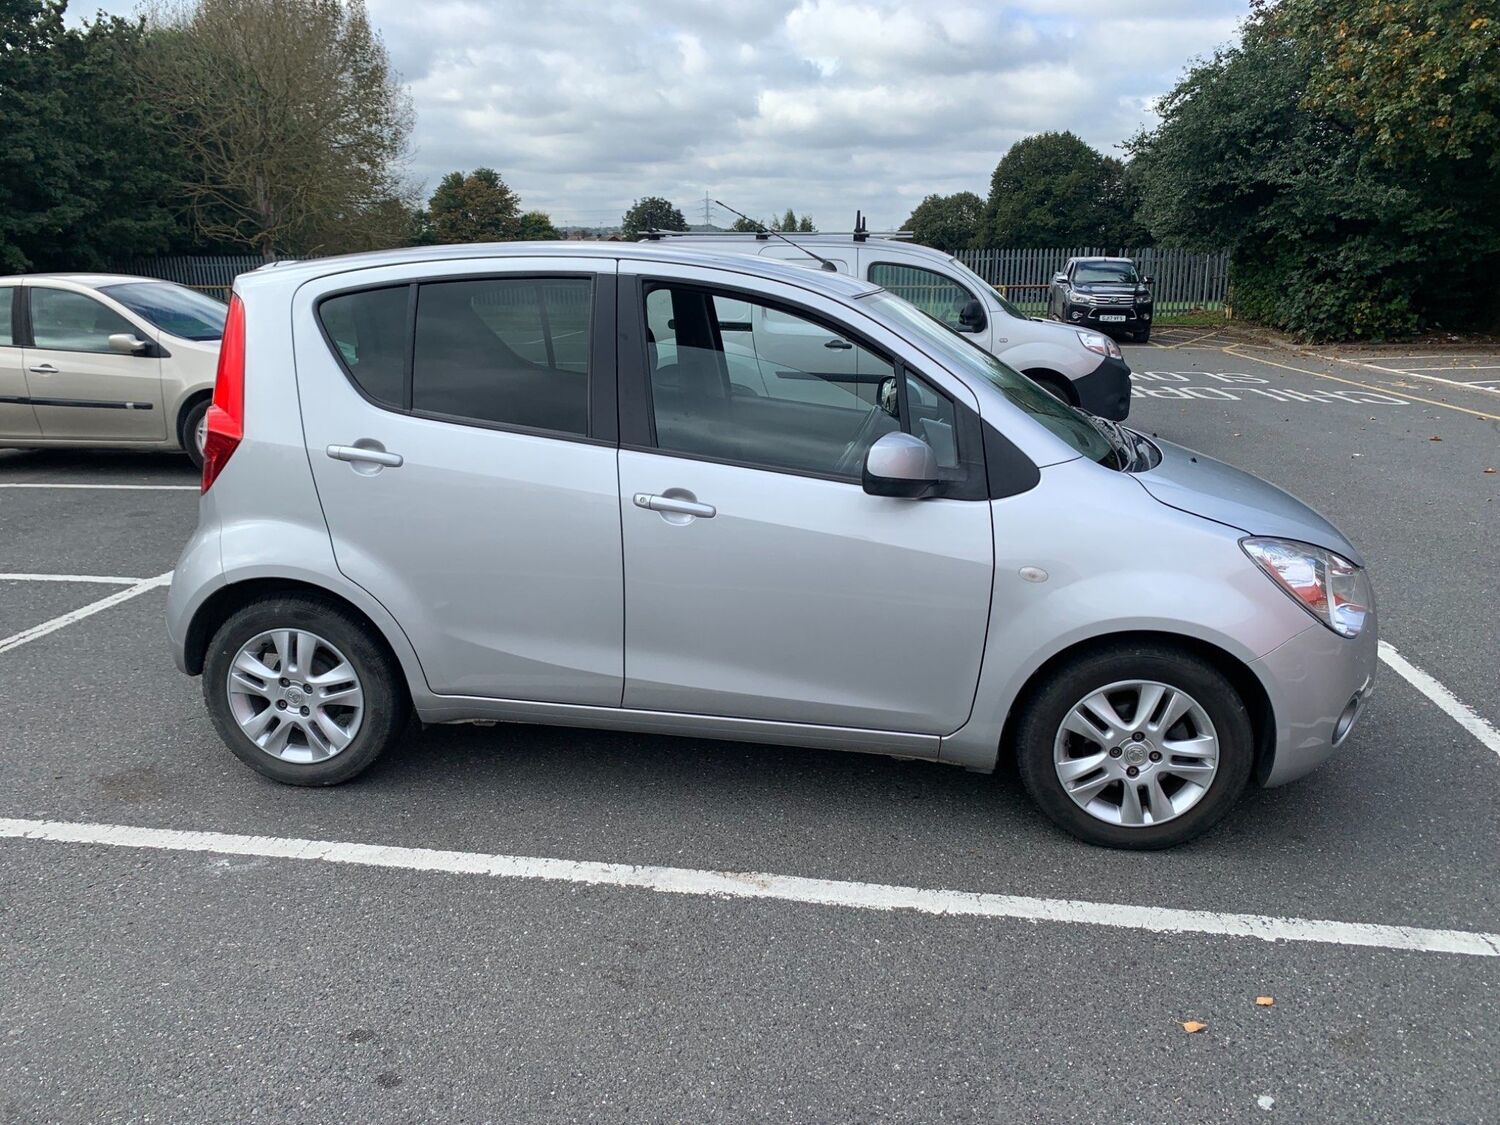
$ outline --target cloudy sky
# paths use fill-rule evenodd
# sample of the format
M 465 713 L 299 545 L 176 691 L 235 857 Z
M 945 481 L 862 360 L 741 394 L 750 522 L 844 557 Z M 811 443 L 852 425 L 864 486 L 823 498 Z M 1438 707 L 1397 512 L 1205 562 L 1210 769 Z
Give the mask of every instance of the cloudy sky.
M 367 0 L 368 9 L 413 97 L 417 114 L 410 173 L 429 188 L 449 169 L 495 166 L 529 207 L 546 209 L 559 224 L 614 224 L 633 198 L 663 194 L 701 223 L 705 192 L 761 218 L 791 207 L 829 229 L 846 229 L 860 207 L 876 227 L 897 226 L 925 194 L 969 189 L 986 195 L 992 167 L 1012 142 L 1034 131 L 1069 128 L 1106 153 L 1152 117 L 1152 100 L 1170 88 L 1188 63 L 1235 37 L 1245 0 L 594 0 Z M 74 17 L 98 7 L 128 15 L 136 0 L 73 0 Z

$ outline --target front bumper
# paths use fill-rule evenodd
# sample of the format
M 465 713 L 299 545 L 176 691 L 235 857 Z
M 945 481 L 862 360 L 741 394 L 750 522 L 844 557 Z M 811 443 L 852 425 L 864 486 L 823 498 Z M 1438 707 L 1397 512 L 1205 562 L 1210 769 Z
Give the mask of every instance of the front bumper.
M 1131 370 L 1123 359 L 1106 358 L 1092 372 L 1071 381 L 1081 408 L 1099 416 L 1114 421 L 1123 421 L 1128 417 L 1131 404 Z
M 1077 305 L 1070 303 L 1065 306 L 1064 320 L 1068 323 L 1101 331 L 1125 331 L 1138 332 L 1150 327 L 1153 317 L 1153 304 L 1117 305 Z M 1106 321 L 1104 316 L 1115 317 L 1123 316 L 1124 320 Z
M 1268 694 L 1275 722 L 1274 749 L 1267 769 L 1263 764 L 1263 784 L 1270 788 L 1298 779 L 1319 766 L 1346 742 L 1372 691 L 1378 656 L 1377 624 L 1372 612 L 1358 638 L 1345 639 L 1316 622 L 1250 665 Z

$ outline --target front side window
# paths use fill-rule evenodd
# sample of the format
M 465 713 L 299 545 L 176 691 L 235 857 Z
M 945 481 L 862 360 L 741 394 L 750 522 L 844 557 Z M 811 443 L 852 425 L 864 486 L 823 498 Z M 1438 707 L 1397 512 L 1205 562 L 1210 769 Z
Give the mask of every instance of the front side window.
M 975 297 L 970 291 L 941 273 L 920 267 L 880 262 L 869 267 L 869 280 L 920 309 L 930 316 L 956 330 L 960 327 L 960 312 Z
M 111 351 L 108 341 L 109 336 L 116 334 L 136 335 L 136 329 L 131 323 L 90 296 L 75 291 L 33 286 L 30 291 L 30 307 L 33 339 L 35 348 L 87 352 L 106 353 Z
M 1127 262 L 1098 261 L 1094 262 L 1080 262 L 1075 267 L 1072 280 L 1075 284 L 1110 283 L 1138 284 L 1138 276 L 1133 263 Z
M 657 447 L 668 451 L 809 474 L 858 479 L 868 447 L 881 435 L 905 428 L 923 437 L 936 451 L 940 466 L 957 471 L 960 465 L 955 404 L 915 375 L 907 375 L 907 413 L 903 421 L 896 383 L 898 368 L 890 361 L 820 321 L 784 308 L 687 286 L 662 284 L 649 287 L 646 297 L 650 386 Z
M 593 286 L 588 278 L 490 278 L 422 284 L 419 290 L 412 378 L 412 409 L 458 419 L 547 430 L 584 436 L 588 434 L 589 364 Z
M 164 332 L 192 341 L 209 341 L 221 339 L 228 308 L 224 303 L 185 287 L 167 282 L 133 282 L 103 287 L 99 290 Z

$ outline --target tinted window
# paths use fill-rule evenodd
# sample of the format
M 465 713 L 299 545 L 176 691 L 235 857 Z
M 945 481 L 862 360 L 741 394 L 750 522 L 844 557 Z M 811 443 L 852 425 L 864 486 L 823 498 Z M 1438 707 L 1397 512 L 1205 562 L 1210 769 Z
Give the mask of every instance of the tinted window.
M 1075 267 L 1073 277 L 1074 283 L 1128 283 L 1133 284 L 1137 282 L 1137 275 L 1134 265 L 1128 262 L 1080 262 Z
M 960 324 L 959 315 L 964 306 L 975 297 L 967 289 L 942 274 L 920 267 L 887 263 L 875 263 L 869 267 L 869 280 L 914 305 L 935 319 L 956 329 Z
M 75 291 L 33 286 L 30 291 L 30 306 L 33 338 L 36 348 L 105 353 L 110 351 L 108 336 L 115 334 L 137 335 L 136 328 L 129 322 L 93 298 Z
M 892 363 L 817 320 L 784 309 L 692 288 L 664 286 L 650 288 L 646 298 L 652 401 L 658 448 L 768 467 L 853 478 L 858 478 L 868 446 L 879 436 L 902 428 Z M 954 404 L 914 375 L 908 379 L 908 429 L 929 441 L 944 467 L 959 467 Z
M 14 297 L 16 291 L 14 287 L 0 287 L 0 346 L 9 346 L 15 343 L 12 332 L 12 316 Z
M 341 294 L 322 301 L 318 307 L 319 318 L 345 369 L 367 395 L 386 405 L 404 407 L 404 369 L 405 365 L 408 286 Z
M 423 284 L 419 293 L 413 375 L 413 409 L 451 417 L 585 435 L 588 431 L 588 371 L 593 283 L 588 279 L 525 279 L 507 278 Z
M 219 340 L 222 336 L 227 307 L 224 303 L 185 287 L 165 282 L 141 282 L 101 287 L 100 291 L 145 319 L 159 329 L 181 338 L 197 341 Z

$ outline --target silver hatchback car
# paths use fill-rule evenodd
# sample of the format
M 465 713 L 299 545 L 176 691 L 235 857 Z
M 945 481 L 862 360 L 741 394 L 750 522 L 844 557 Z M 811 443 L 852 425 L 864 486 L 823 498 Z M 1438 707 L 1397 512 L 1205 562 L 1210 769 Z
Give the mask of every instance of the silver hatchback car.
M 240 278 L 229 312 L 207 433 L 199 526 L 178 561 L 169 598 L 169 633 L 179 668 L 202 679 L 209 712 L 230 749 L 258 772 L 288 784 L 327 785 L 353 778 L 401 738 L 409 721 L 549 723 L 864 751 L 990 770 L 1009 757 L 1042 810 L 1063 828 L 1095 844 L 1154 849 L 1192 838 L 1222 817 L 1249 783 L 1279 785 L 1309 772 L 1346 740 L 1371 689 L 1377 642 L 1371 590 L 1357 550 L 1320 515 L 1267 483 L 1215 461 L 1078 412 L 950 330 L 870 282 L 759 259 L 642 245 L 550 244 L 424 248 L 267 267 Z M 816 334 L 839 361 L 820 371 L 788 366 L 771 332 Z

